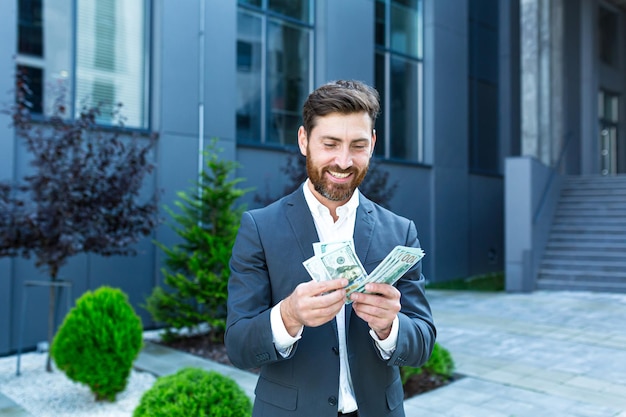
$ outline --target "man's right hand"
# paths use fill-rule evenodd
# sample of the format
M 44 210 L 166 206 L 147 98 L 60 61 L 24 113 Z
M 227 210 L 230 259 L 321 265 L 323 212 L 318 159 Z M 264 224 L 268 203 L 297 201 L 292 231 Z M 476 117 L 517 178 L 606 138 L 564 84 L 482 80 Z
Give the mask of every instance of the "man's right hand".
M 280 311 L 283 322 L 288 333 L 294 337 L 300 330 L 303 326 L 316 327 L 326 323 L 334 318 L 344 305 L 346 294 L 345 288 L 348 284 L 348 279 L 337 279 L 335 280 L 318 282 L 314 281 L 299 284 L 291 295 L 284 299 L 280 307 Z

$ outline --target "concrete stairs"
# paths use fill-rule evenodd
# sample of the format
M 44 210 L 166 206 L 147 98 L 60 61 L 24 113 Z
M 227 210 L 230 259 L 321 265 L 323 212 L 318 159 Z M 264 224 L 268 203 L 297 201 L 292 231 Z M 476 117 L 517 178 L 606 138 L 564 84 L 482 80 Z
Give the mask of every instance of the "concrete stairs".
M 626 293 L 626 175 L 610 176 L 601 176 L 573 176 L 565 179 L 549 238 L 538 273 L 537 289 L 601 291 Z

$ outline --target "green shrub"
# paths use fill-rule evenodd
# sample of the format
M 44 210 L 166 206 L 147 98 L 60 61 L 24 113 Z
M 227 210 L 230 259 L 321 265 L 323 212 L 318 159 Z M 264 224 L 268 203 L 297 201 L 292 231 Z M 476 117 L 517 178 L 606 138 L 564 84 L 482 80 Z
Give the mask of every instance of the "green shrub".
M 133 414 L 133 417 L 245 417 L 251 416 L 252 405 L 250 399 L 234 380 L 216 372 L 193 368 L 184 368 L 175 374 L 159 378 L 155 383 L 152 388 L 145 392 Z
M 416 368 L 412 367 L 402 367 L 401 369 L 402 383 L 404 384 L 409 380 L 411 376 L 420 374 L 425 371 L 432 375 L 438 375 L 448 379 L 451 378 L 454 370 L 454 363 L 449 351 L 442 347 L 439 343 L 435 343 L 432 354 L 429 360 L 421 367 Z
M 145 307 L 156 322 L 164 323 L 175 329 L 193 328 L 203 323 L 208 323 L 211 330 L 211 339 L 217 339 L 225 330 L 227 285 L 230 276 L 229 261 L 234 242 L 240 223 L 243 206 L 237 206 L 236 201 L 248 191 L 236 187 L 243 179 L 231 177 L 237 166 L 236 162 L 219 159 L 213 142 L 205 154 L 207 168 L 200 173 L 199 181 L 191 191 L 178 193 L 179 200 L 175 204 L 179 211 L 167 210 L 177 224 L 173 229 L 182 238 L 182 242 L 170 248 L 157 243 L 166 255 L 165 263 L 167 267 L 163 269 L 165 288 L 156 287 L 148 298 Z
M 86 384 L 96 396 L 96 400 L 105 400 L 114 401 L 117 393 L 122 392 L 126 387 L 128 378 L 134 361 L 142 346 L 142 322 L 129 303 L 127 297 L 121 290 L 108 287 L 101 287 L 93 292 L 88 291 L 78 299 L 75 307 L 69 312 L 53 340 L 50 353 L 57 366 L 72 380 Z

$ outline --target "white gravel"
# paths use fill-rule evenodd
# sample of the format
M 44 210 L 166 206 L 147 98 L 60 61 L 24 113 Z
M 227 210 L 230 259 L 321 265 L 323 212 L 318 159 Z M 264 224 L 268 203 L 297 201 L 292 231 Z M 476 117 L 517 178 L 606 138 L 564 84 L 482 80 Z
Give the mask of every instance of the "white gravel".
M 144 392 L 152 386 L 155 380 L 154 376 L 148 373 L 132 371 L 126 390 L 118 394 L 115 402 L 96 402 L 94 396 L 86 385 L 76 383 L 67 378 L 63 372 L 56 369 L 51 373 L 45 372 L 45 366 L 47 354 L 34 352 L 21 355 L 21 375 L 16 377 L 16 356 L 0 357 L 0 392 L 15 402 L 35 417 L 131 417 Z

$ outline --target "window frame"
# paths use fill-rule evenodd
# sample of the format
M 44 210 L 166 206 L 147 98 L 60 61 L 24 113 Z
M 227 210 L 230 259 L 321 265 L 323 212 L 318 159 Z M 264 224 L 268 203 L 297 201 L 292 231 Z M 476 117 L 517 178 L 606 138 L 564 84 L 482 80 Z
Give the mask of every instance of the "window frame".
M 291 26 L 308 32 L 308 78 L 306 91 L 310 91 L 314 82 L 315 30 L 315 0 L 307 0 L 309 9 L 309 23 L 274 11 L 269 8 L 269 0 L 261 0 L 261 5 L 257 6 L 241 1 L 237 2 L 237 14 L 244 13 L 260 18 L 261 26 L 261 32 L 260 41 L 261 45 L 260 82 L 260 106 L 259 117 L 261 125 L 258 140 L 241 139 L 240 134 L 236 132 L 236 139 L 237 145 L 281 149 L 297 147 L 297 139 L 292 143 L 269 141 L 270 136 L 269 116 L 271 111 L 269 103 L 268 88 L 269 81 L 268 64 L 268 38 L 269 28 L 272 23 L 277 24 Z M 236 45 L 240 42 L 239 31 L 237 31 Z M 293 132 L 293 137 L 296 138 L 296 132 Z M 238 93 L 240 87 L 236 85 Z M 235 130 L 239 130 L 237 123 Z
M 152 95 L 150 87 L 152 81 L 153 29 L 153 6 L 151 0 L 141 0 L 143 9 L 143 23 L 144 29 L 141 38 L 143 53 L 141 60 L 144 64 L 141 71 L 142 94 L 138 100 L 142 103 L 140 122 L 139 126 L 124 124 L 123 131 L 144 133 L 149 132 L 152 126 L 153 120 L 151 99 Z M 46 47 L 46 12 L 44 2 L 42 2 L 42 48 L 43 52 L 41 56 L 33 56 L 19 51 L 20 38 L 18 33 L 16 40 L 15 72 L 17 72 L 19 66 L 31 67 L 42 71 L 43 85 L 41 99 L 42 112 L 33 112 L 31 116 L 36 121 L 44 121 L 49 119 L 51 115 L 50 108 L 59 96 L 58 86 L 51 85 L 54 80 L 50 74 L 52 63 L 47 61 L 46 53 L 51 54 L 50 48 Z M 76 119 L 80 113 L 82 99 L 77 97 L 77 33 L 78 27 L 77 16 L 78 0 L 66 0 L 62 7 L 70 11 L 67 19 L 70 24 L 66 32 L 68 41 L 67 64 L 68 70 L 60 70 L 59 84 L 65 80 L 66 84 L 64 96 L 67 119 Z M 114 119 L 109 123 L 96 122 L 100 128 L 120 128 L 119 124 Z M 58 52 L 53 49 L 52 53 Z
M 402 162 L 414 164 L 425 164 L 424 111 L 424 37 L 425 33 L 424 24 L 424 10 L 426 6 L 424 0 L 416 0 L 416 11 L 418 19 L 416 23 L 417 27 L 418 42 L 416 55 L 394 50 L 392 44 L 392 12 L 393 0 L 374 0 L 374 8 L 380 4 L 385 6 L 384 35 L 384 45 L 379 44 L 375 36 L 374 45 L 374 66 L 375 80 L 379 77 L 377 69 L 378 56 L 382 57 L 384 65 L 383 75 L 384 87 L 378 85 L 376 87 L 381 94 L 381 112 L 384 125 L 382 130 L 384 143 L 382 143 L 384 151 L 382 154 L 375 152 L 376 157 L 389 161 Z M 414 102 L 417 113 L 417 128 L 412 139 L 415 143 L 415 154 L 402 157 L 392 156 L 391 135 L 392 124 L 391 115 L 392 88 L 393 84 L 392 77 L 392 62 L 395 58 L 415 66 L 417 89 L 414 93 Z M 377 25 L 377 14 L 375 10 L 374 15 L 374 24 Z M 409 138 L 405 137 L 405 146 Z M 376 26 L 373 32 L 377 33 Z M 408 145 L 407 149 L 413 148 Z

